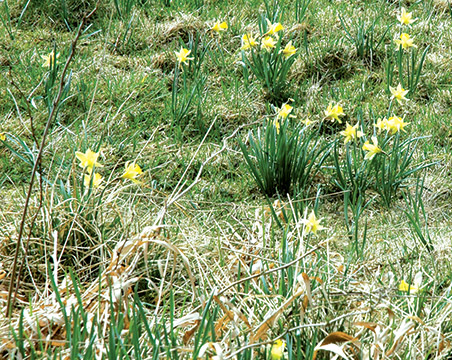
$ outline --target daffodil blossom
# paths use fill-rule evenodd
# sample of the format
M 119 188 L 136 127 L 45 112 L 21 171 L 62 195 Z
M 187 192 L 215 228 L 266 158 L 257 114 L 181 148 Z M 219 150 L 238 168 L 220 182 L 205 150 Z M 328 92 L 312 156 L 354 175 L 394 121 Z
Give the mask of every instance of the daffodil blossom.
M 241 50 L 247 50 L 258 45 L 254 37 L 249 33 L 246 34 L 242 35 L 241 41 L 242 45 Z
M 276 41 L 270 36 L 266 36 L 263 40 L 262 38 L 261 48 L 265 49 L 265 50 L 269 51 L 276 46 Z
M 391 116 L 387 121 L 387 130 L 390 131 L 391 134 L 394 134 L 398 132 L 399 131 L 404 131 L 405 133 L 404 127 L 410 123 L 405 123 L 403 119 L 399 117 L 395 116 Z
M 374 126 L 378 129 L 378 133 L 379 133 L 384 130 L 389 130 L 388 124 L 388 120 L 385 118 L 381 119 L 378 119 L 376 124 Z
M 175 52 L 176 57 L 179 64 L 183 64 L 181 63 L 187 64 L 189 60 L 193 60 L 194 58 L 190 57 L 192 58 L 188 57 L 188 56 L 191 52 L 192 51 L 184 48 L 181 48 L 179 52 Z
M 399 291 L 400 291 L 412 294 L 416 293 L 420 290 L 419 289 L 416 285 L 410 285 L 403 280 L 402 280 L 399 286 Z
M 363 132 L 358 130 L 357 131 L 359 124 L 358 122 L 355 126 L 352 126 L 347 123 L 346 124 L 346 128 L 345 130 L 340 132 L 340 134 L 344 136 L 344 144 L 346 144 L 351 141 L 360 137 L 363 136 Z
M 302 221 L 304 224 L 305 229 L 306 233 L 311 233 L 311 232 L 316 235 L 317 231 L 325 229 L 324 228 L 324 227 L 320 225 L 320 223 L 321 219 L 317 219 L 315 214 L 313 210 L 307 219 L 303 219 Z
M 79 166 L 83 168 L 87 168 L 91 171 L 94 166 L 97 167 L 102 167 L 104 166 L 97 162 L 97 161 L 99 154 L 88 149 L 88 150 L 84 153 L 77 151 L 75 153 L 76 157 L 80 160 Z
M 418 293 L 422 291 L 422 273 L 420 270 L 414 277 L 411 284 L 406 283 L 403 279 L 399 286 L 399 291 L 405 292 L 406 293 L 413 294 Z
M 331 102 L 325 111 L 325 115 L 326 119 L 329 119 L 333 121 L 336 120 L 340 123 L 342 123 L 342 122 L 339 118 L 339 116 L 345 116 L 345 114 L 341 105 L 340 104 L 336 104 L 334 107 Z
M 56 63 L 56 59 L 58 59 L 60 55 L 58 52 L 55 58 L 54 52 L 53 50 L 48 54 L 50 55 L 41 55 L 41 57 L 44 61 L 42 67 L 48 67 L 48 68 L 52 65 L 50 64 Z
M 310 120 L 308 117 L 304 120 L 300 120 L 302 121 L 300 122 L 306 126 L 308 126 L 314 123 L 315 121 Z
M 93 178 L 92 180 L 92 184 L 93 188 L 99 188 L 103 180 L 103 178 L 99 173 L 95 173 Z M 84 183 L 85 187 L 89 187 L 91 182 L 92 174 L 92 173 L 90 174 L 85 174 L 84 177 Z
M 283 340 L 279 339 L 272 344 L 271 353 L 271 360 L 279 360 L 282 358 L 285 348 L 286 344 Z
M 399 45 L 401 45 L 403 49 L 407 49 L 411 47 L 416 47 L 413 42 L 413 38 L 411 38 L 409 34 L 405 33 L 403 33 L 400 35 L 400 39 L 395 39 L 394 42 Z
M 280 54 L 281 52 L 284 56 L 286 60 L 296 53 L 297 49 L 292 45 L 292 41 L 289 41 L 289 42 L 285 47 L 284 49 L 280 50 Z
M 293 109 L 293 107 L 287 104 L 283 104 L 281 108 L 278 112 L 277 118 L 287 119 L 285 118 L 290 117 L 294 118 L 295 117 L 294 115 L 290 115 Z
M 362 148 L 364 151 L 368 151 L 367 152 L 364 158 L 366 160 L 372 160 L 376 154 L 377 154 L 383 151 L 381 149 L 378 145 L 378 139 L 374 136 L 373 135 L 372 140 L 373 144 L 370 144 L 369 141 L 366 141 Z
M 405 8 L 403 7 L 402 6 L 400 15 L 397 15 L 397 18 L 402 25 L 409 25 L 415 21 L 415 19 L 412 19 L 412 13 L 410 13 L 406 12 Z
M 268 26 L 268 31 L 263 35 L 271 35 L 275 34 L 280 31 L 284 30 L 284 28 L 280 23 L 276 23 L 272 24 L 268 19 L 266 19 Z
M 409 284 L 402 280 L 399 286 L 399 291 L 411 294 L 415 294 L 421 291 L 422 290 L 419 285 L 421 284 L 416 284 L 416 282 L 415 280 L 415 284 Z
M 123 175 L 121 177 L 125 179 L 129 179 L 135 183 L 138 184 L 142 183 L 140 181 L 135 178 L 143 173 L 139 165 L 132 163 L 129 160 L 125 165 L 125 171 Z
M 0 139 L 1 141 L 5 141 L 6 139 L 6 135 L 4 133 L 0 133 Z
M 395 99 L 401 104 L 403 99 L 404 100 L 406 101 L 408 100 L 405 96 L 409 91 L 402 88 L 401 84 L 399 83 L 396 89 L 390 86 L 389 87 L 391 94 L 392 94 L 391 99 Z
M 216 22 L 212 28 L 211 29 L 211 30 L 216 32 L 219 33 L 228 29 L 228 26 L 226 22 L 221 22 L 223 23 L 217 22 Z

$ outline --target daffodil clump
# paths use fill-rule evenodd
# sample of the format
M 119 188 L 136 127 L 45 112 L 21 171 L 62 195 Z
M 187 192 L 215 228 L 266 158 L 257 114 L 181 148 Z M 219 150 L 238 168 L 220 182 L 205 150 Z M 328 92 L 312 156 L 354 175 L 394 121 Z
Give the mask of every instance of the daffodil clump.
M 172 116 L 171 127 L 178 130 L 179 135 L 183 133 L 185 128 L 191 123 L 201 121 L 201 112 L 198 111 L 196 117 L 189 116 L 196 107 L 199 110 L 206 97 L 205 87 L 207 86 L 207 82 L 208 76 L 205 72 L 203 64 L 207 52 L 213 50 L 208 44 L 213 43 L 219 48 L 222 35 L 228 28 L 227 22 L 217 22 L 207 31 L 215 40 L 211 39 L 207 45 L 203 34 L 197 32 L 194 37 L 190 37 L 187 43 L 182 43 L 179 50 L 174 52 L 173 60 L 175 65 L 172 80 L 171 93 L 171 114 Z
M 402 7 L 400 11 L 397 15 L 397 19 L 399 23 L 398 27 L 399 31 L 395 34 L 394 41 L 395 46 L 394 51 L 394 55 L 390 55 L 387 71 L 388 83 L 388 93 L 390 93 L 392 99 L 397 101 L 397 103 L 402 105 L 407 102 L 406 94 L 412 99 L 418 84 L 425 59 L 430 46 L 425 47 L 421 54 L 417 52 L 416 36 L 410 33 L 411 24 L 416 21 L 411 12 Z M 391 86 L 392 79 L 394 75 L 394 68 L 391 57 L 395 59 L 395 63 L 397 70 L 398 80 L 398 84 L 395 88 Z
M 104 166 L 98 162 L 99 153 L 93 152 L 90 148 L 84 153 L 77 151 L 75 152 L 76 158 L 80 161 L 79 166 L 88 172 L 83 176 L 84 182 L 85 187 L 89 188 L 92 183 L 93 188 L 99 188 L 104 178 L 100 174 L 95 172 L 95 168 L 101 168 Z
M 79 161 L 79 166 L 83 168 L 86 172 L 83 176 L 83 182 L 86 189 L 91 187 L 95 189 L 102 188 L 102 184 L 104 179 L 99 173 L 95 172 L 96 169 L 104 167 L 98 160 L 100 154 L 99 152 L 95 152 L 88 148 L 85 153 L 78 151 L 75 152 L 76 157 Z M 127 161 L 125 165 L 125 170 L 121 177 L 123 179 L 127 179 L 131 180 L 134 184 L 141 184 L 141 181 L 137 179 L 142 173 L 141 167 L 134 162 Z
M 347 121 L 345 129 L 338 131 L 346 150 L 340 148 L 339 142 L 336 143 L 334 153 L 334 161 L 336 172 L 335 183 L 346 193 L 349 203 L 353 208 L 362 200 L 367 189 L 372 188 L 380 194 L 383 203 L 388 206 L 394 198 L 397 191 L 406 177 L 430 165 L 419 165 L 413 168 L 411 164 L 417 142 L 411 138 L 403 139 L 411 122 L 406 121 L 404 116 L 399 116 L 393 113 L 401 110 L 394 109 L 394 105 L 401 107 L 412 101 L 406 97 L 413 93 L 418 80 L 427 49 L 423 53 L 420 63 L 416 64 L 414 52 L 408 57 L 411 61 L 409 74 L 405 78 L 403 69 L 404 59 L 407 51 L 416 46 L 414 39 L 408 32 L 407 28 L 415 21 L 411 13 L 402 8 L 397 16 L 400 25 L 400 32 L 394 40 L 396 46 L 397 62 L 399 66 L 399 82 L 393 87 L 391 83 L 393 79 L 392 72 L 388 72 L 389 113 L 393 115 L 374 120 L 373 126 L 363 121 L 361 116 L 353 127 Z M 341 104 L 330 102 L 324 113 L 324 119 L 341 124 L 345 114 Z M 408 84 L 407 88 L 402 84 Z
M 240 142 L 240 146 L 251 174 L 263 193 L 272 196 L 276 194 L 296 196 L 302 194 L 307 195 L 308 191 L 312 185 L 312 178 L 320 169 L 324 160 L 326 159 L 325 150 L 327 146 L 325 141 L 319 134 L 320 128 L 311 127 L 312 121 L 308 119 L 302 121 L 296 120 L 295 108 L 287 102 L 278 107 L 274 107 L 274 114 L 264 120 L 261 128 L 254 132 L 250 132 L 248 138 L 249 147 Z
M 339 141 L 335 144 L 334 153 L 334 163 L 336 171 L 335 183 L 344 191 L 352 207 L 356 205 L 363 199 L 367 189 L 372 188 L 380 194 L 384 204 L 388 206 L 394 198 L 399 187 L 407 176 L 429 165 L 422 165 L 412 168 L 413 153 L 416 148 L 416 139 L 404 138 L 410 123 L 404 117 L 393 114 L 391 116 L 379 118 L 372 125 L 364 121 L 361 114 L 353 126 L 346 121 L 345 128 L 338 132 L 346 149 L 340 149 Z M 389 111 L 393 112 L 393 104 L 405 105 L 409 101 L 406 96 L 409 92 L 399 83 L 396 87 L 388 86 L 391 94 L 389 101 Z M 324 120 L 329 120 L 341 124 L 341 116 L 345 115 L 341 103 L 330 103 L 324 113 Z
M 271 99 L 281 99 L 287 87 L 287 76 L 290 69 L 297 56 L 298 50 L 293 43 L 293 40 L 286 41 L 284 37 L 284 26 L 278 22 L 273 23 L 266 19 L 265 22 L 261 22 L 260 27 L 264 31 L 259 35 L 248 33 L 243 34 L 241 38 L 241 43 L 242 61 L 251 72 L 262 84 L 267 91 Z
M 399 37 L 394 40 L 395 43 L 399 46 L 405 50 L 406 50 L 412 47 L 415 47 L 414 40 L 408 33 L 404 32 L 402 32 Z M 412 13 L 409 13 L 402 7 L 399 15 L 397 15 L 397 18 L 402 26 L 405 25 L 409 26 L 416 20 L 412 18 Z

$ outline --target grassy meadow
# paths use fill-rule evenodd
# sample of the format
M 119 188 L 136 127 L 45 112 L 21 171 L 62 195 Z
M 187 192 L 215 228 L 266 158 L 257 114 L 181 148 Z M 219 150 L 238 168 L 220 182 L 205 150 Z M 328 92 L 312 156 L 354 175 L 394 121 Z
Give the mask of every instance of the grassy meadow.
M 41 0 L 0 0 L 0 359 L 265 359 L 452 359 L 452 127 L 452 4 L 449 0 L 365 1 L 304 0 Z

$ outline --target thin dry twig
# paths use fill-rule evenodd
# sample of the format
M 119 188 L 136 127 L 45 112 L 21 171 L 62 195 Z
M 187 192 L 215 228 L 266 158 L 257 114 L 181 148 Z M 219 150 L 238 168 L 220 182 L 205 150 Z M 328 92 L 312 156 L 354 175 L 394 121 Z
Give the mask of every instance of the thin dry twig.
M 41 142 L 37 156 L 32 170 L 30 182 L 20 224 L 18 238 L 15 251 L 11 274 L 7 301 L 6 316 L 10 319 L 20 283 L 20 272 L 16 282 L 14 280 L 16 275 L 19 253 L 21 246 L 22 238 L 30 200 L 35 178 L 44 149 L 46 144 L 46 140 L 49 129 L 61 99 L 65 83 L 66 74 L 75 52 L 77 43 L 82 32 L 82 29 L 86 22 L 97 10 L 97 4 L 96 7 L 87 15 L 82 19 L 76 35 L 72 43 L 71 51 L 62 72 L 58 93 L 52 104 L 52 108 L 50 113 L 43 133 Z M 24 248 L 28 247 L 29 242 L 28 240 Z M 16 284 L 14 289 L 14 283 Z
M 289 267 L 295 264 L 301 260 L 305 257 L 313 253 L 318 250 L 326 244 L 330 239 L 328 239 L 318 244 L 315 248 L 314 248 L 298 257 L 292 261 L 281 266 L 259 273 L 250 276 L 239 280 L 232 283 L 215 294 L 219 296 L 225 293 L 225 292 L 241 283 L 260 277 Z

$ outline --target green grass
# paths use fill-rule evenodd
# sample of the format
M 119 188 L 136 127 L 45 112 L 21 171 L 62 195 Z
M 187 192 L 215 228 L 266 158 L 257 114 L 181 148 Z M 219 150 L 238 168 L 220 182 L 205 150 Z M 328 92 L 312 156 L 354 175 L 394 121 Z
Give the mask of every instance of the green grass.
M 452 232 L 451 184 L 452 18 L 447 1 L 399 2 L 374 1 L 345 3 L 316 0 L 306 1 L 120 0 L 6 1 L 0 2 L 0 133 L 6 136 L 0 148 L 0 358 L 61 359 L 213 359 L 272 359 L 272 345 L 277 338 L 285 342 L 284 359 L 329 359 L 333 351 L 342 351 L 351 358 L 371 358 L 380 346 L 380 358 L 403 359 L 450 358 L 452 341 L 450 239 Z M 21 241 L 18 246 L 19 229 L 32 172 L 77 29 L 97 2 L 98 10 L 84 23 L 64 80 L 62 96 L 52 117 L 30 198 Z M 243 34 L 251 33 L 258 42 L 267 31 L 267 20 L 284 25 L 275 50 L 241 50 Z M 90 149 L 99 153 L 97 172 L 103 177 L 100 189 L 83 179 L 88 170 L 81 168 L 74 152 Z M 301 171 L 303 182 L 290 169 L 298 154 L 312 154 L 316 143 L 326 147 L 322 159 L 308 158 L 316 171 Z M 410 125 L 392 136 L 374 129 L 378 119 L 400 116 Z M 307 118 L 311 121 L 313 141 L 277 148 L 282 135 L 296 139 Z M 359 122 L 363 137 L 344 146 L 342 134 L 346 122 L 353 126 Z M 362 146 L 376 134 L 384 152 L 367 161 Z M 403 32 L 409 33 L 417 47 L 400 52 L 393 40 Z M 396 87 L 400 81 L 409 92 L 405 103 L 392 102 L 389 86 Z M 345 109 L 340 123 L 326 119 L 325 108 L 338 102 Z M 293 105 L 292 116 L 282 120 L 283 132 L 277 131 L 274 121 L 282 104 Z M 138 164 L 142 170 L 138 184 L 123 176 L 127 162 Z M 324 229 L 309 234 L 305 223 L 313 210 Z M 396 21 L 402 5 L 417 20 L 409 27 Z M 183 47 L 191 50 L 189 63 L 179 66 L 174 53 Z M 289 59 L 276 52 L 291 40 L 298 52 Z M 43 67 L 44 59 L 53 49 L 59 56 L 54 67 Z M 227 21 L 228 29 L 218 35 L 210 30 L 216 21 Z M 18 283 L 17 298 L 13 305 L 7 290 Z M 409 292 L 400 287 L 402 280 L 421 289 Z M 279 183 L 270 191 L 263 189 L 262 182 Z M 15 250 L 18 276 L 12 279 Z M 393 145 L 411 143 L 411 147 L 393 149 Z M 264 172 L 250 170 L 257 163 Z M 10 318 L 6 314 L 8 302 L 12 306 Z

